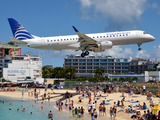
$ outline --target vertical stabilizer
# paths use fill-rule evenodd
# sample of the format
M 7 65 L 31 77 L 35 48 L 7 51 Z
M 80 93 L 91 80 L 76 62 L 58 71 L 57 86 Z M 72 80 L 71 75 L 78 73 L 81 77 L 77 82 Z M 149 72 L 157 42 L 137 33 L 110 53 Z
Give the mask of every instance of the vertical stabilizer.
M 9 23 L 12 30 L 13 35 L 16 39 L 20 40 L 33 39 L 35 38 L 23 27 L 23 26 L 14 19 L 12 18 L 8 18 Z

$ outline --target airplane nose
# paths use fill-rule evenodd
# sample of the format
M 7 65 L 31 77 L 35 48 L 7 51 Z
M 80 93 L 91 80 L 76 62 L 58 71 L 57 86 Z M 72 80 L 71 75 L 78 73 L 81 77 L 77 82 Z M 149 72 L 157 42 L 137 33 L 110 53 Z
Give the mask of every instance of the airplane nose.
M 150 37 L 151 41 L 154 41 L 155 39 L 156 38 L 152 36 Z

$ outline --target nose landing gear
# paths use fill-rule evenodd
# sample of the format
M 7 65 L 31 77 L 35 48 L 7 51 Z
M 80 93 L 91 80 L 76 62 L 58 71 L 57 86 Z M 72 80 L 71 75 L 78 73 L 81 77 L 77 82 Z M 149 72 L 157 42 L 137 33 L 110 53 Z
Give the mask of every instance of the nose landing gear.
M 139 47 L 141 46 L 139 45 L 142 45 L 142 43 L 139 43 L 137 44 L 139 48 L 137 49 L 140 51 L 143 49 Z

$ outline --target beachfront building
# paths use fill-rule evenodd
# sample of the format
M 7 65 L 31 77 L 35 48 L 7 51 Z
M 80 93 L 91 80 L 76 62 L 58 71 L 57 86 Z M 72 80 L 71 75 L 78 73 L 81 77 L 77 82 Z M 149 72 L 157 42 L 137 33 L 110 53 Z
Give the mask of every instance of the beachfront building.
M 144 73 L 144 71 L 152 69 L 155 63 L 149 60 L 136 58 L 135 59 L 129 58 L 113 58 L 110 56 L 92 56 L 94 55 L 87 56 L 84 58 L 78 55 L 72 55 L 70 56 L 66 56 L 66 58 L 64 58 L 64 65 L 62 66 L 67 67 L 72 66 L 76 68 L 76 73 L 93 73 L 97 70 L 96 69 L 100 67 L 105 69 L 105 73 L 114 74 L 140 74 Z
M 135 57 L 130 63 L 130 68 L 129 69 L 130 73 L 134 73 L 139 74 L 143 73 L 148 70 L 156 70 L 156 69 L 152 67 L 157 63 L 155 62 L 154 62 L 148 59 L 138 58 Z
M 82 56 L 77 55 L 75 56 L 66 56 L 66 58 L 64 60 L 64 67 L 68 67 L 71 66 L 76 67 L 76 73 L 91 73 L 95 72 L 97 68 L 102 67 L 100 68 L 104 68 L 106 73 L 114 74 L 118 73 L 116 74 L 124 73 L 128 73 L 129 69 L 129 64 L 132 59 L 130 58 L 113 58 L 109 56 L 95 56 L 89 55 L 91 56 L 87 56 L 84 58 L 80 57 Z
M 6 43 L 0 42 L 0 74 L 3 75 L 3 67 L 6 65 L 4 64 L 10 62 L 8 61 L 6 56 L 10 56 L 21 55 L 21 48 L 17 46 Z
M 43 82 L 41 69 L 42 67 L 42 62 L 40 57 L 35 56 L 31 56 L 28 54 L 27 54 L 23 56 L 17 56 L 7 57 L 6 59 L 9 61 L 7 65 L 6 63 L 3 69 L 3 78 L 7 80 L 9 80 L 13 82 L 30 82 L 34 81 L 33 82 L 37 81 L 41 83 L 42 82 Z

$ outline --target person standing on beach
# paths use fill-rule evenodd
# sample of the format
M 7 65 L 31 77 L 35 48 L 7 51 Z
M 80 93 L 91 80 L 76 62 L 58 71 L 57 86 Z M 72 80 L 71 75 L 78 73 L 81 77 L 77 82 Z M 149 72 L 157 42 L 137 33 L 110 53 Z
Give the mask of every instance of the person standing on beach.
M 102 106 L 103 110 L 103 116 L 106 115 L 106 109 L 105 105 Z
M 65 104 L 67 110 L 68 103 L 66 99 Z
M 22 91 L 22 99 L 24 95 L 24 91 Z
M 114 118 L 114 112 L 111 106 L 110 109 L 110 114 L 111 120 L 112 120 L 112 115 Z
M 93 112 L 95 120 L 97 120 L 97 112 L 95 108 Z
M 75 115 L 77 118 L 77 114 L 78 110 L 76 106 L 75 111 Z
M 75 116 L 75 109 L 76 108 L 72 107 L 72 111 L 73 119 Z
M 145 94 L 146 90 L 146 86 L 145 85 L 141 86 L 143 87 L 143 94 Z
M 84 117 L 84 110 L 82 106 L 81 109 L 81 116 Z

